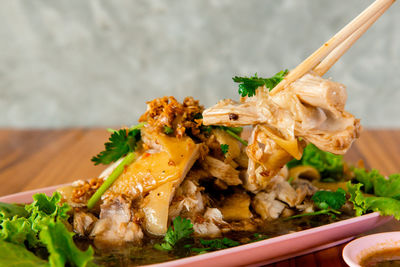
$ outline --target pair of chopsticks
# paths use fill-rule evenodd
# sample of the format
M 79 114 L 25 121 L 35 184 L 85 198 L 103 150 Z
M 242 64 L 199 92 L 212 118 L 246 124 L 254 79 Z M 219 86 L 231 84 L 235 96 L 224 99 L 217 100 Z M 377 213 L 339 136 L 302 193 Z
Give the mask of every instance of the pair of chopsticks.
M 372 4 L 359 15 L 343 28 L 329 40 L 289 73 L 274 89 L 270 91 L 270 95 L 274 95 L 310 71 L 315 71 L 318 75 L 323 76 L 337 61 L 371 26 L 396 0 L 377 0 Z

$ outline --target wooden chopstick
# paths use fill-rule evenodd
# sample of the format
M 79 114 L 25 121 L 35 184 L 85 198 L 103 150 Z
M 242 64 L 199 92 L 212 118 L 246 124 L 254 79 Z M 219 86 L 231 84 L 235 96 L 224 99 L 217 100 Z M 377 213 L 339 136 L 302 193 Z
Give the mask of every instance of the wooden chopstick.
M 366 23 L 349 37 L 337 47 L 324 59 L 312 70 L 321 77 L 337 62 L 339 58 L 345 54 L 352 45 L 359 39 L 384 12 L 390 7 L 392 3 L 389 3 L 380 10 Z
M 289 73 L 274 89 L 270 91 L 270 95 L 274 95 L 291 83 L 298 79 L 308 72 L 313 69 L 329 54 L 337 47 L 365 24 L 385 7 L 389 6 L 396 0 L 377 0 L 367 8 L 359 15 L 343 28 L 328 41 L 325 43 L 318 49 Z M 336 56 L 341 56 L 339 52 Z M 333 60 L 334 58 L 330 59 Z

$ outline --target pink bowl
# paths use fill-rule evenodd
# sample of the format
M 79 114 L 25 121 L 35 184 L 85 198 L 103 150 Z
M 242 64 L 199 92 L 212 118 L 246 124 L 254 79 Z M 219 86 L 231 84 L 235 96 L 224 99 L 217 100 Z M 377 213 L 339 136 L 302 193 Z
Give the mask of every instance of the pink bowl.
M 394 232 L 388 232 L 375 234 L 362 237 L 355 240 L 346 245 L 342 253 L 344 261 L 351 267 L 360 267 L 360 263 L 363 257 L 364 257 L 371 253 L 385 249 L 392 248 L 398 248 L 400 245 L 400 231 Z

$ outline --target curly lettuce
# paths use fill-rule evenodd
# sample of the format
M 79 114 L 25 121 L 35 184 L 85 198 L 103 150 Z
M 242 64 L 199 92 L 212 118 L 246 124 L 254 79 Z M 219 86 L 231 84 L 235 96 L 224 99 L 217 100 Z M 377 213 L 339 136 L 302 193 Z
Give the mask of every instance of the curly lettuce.
M 3 241 L 0 241 L 0 266 L 17 267 L 48 267 L 51 265 L 47 261 L 37 256 L 33 253 L 25 248 L 19 245 Z
M 41 194 L 34 195 L 32 203 L 23 207 L 18 205 L 12 204 L 0 203 L 0 212 L 1 216 L 0 227 L 0 266 L 53 266 L 57 267 L 70 266 L 86 267 L 87 266 L 94 266 L 93 259 L 94 250 L 90 247 L 85 251 L 81 251 L 75 244 L 73 240 L 74 233 L 70 232 L 66 226 L 70 207 L 65 203 L 61 205 L 61 195 L 56 191 L 51 197 Z M 13 253 L 7 253 L 8 250 L 13 250 Z
M 353 184 L 349 181 L 347 184 L 348 191 L 350 195 L 350 200 L 354 205 L 357 217 L 370 211 L 380 212 L 381 216 L 382 215 L 394 216 L 397 220 L 400 220 L 400 201 L 394 198 L 389 197 L 367 196 L 363 195 L 361 188 L 364 185 L 360 183 L 356 184 Z
M 0 223 L 4 220 L 8 218 L 12 218 L 15 216 L 22 217 L 26 217 L 29 215 L 28 213 L 22 205 L 5 203 L 0 202 Z
M 355 179 L 363 185 L 363 189 L 365 193 L 373 194 L 380 197 L 388 197 L 400 200 L 400 174 L 394 174 L 390 175 L 386 178 L 381 174 L 380 174 L 378 170 L 374 169 L 368 172 L 364 169 L 358 169 L 356 168 L 353 170 L 355 175 Z

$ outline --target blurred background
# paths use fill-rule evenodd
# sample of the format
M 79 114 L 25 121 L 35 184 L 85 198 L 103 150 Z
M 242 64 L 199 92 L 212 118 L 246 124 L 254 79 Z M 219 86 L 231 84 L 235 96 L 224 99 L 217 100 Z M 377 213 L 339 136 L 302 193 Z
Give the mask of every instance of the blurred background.
M 189 94 L 200 100 L 206 107 L 214 104 L 221 98 L 238 98 L 237 89 L 231 78 L 236 75 L 252 75 L 256 72 L 261 76 L 270 76 L 285 68 L 293 68 L 369 5 L 373 1 L 359 0 L 283 0 L 277 1 L 243 0 L 140 0 L 131 1 L 67 0 L 63 1 L 45 0 L 5 0 L 0 3 L 0 127 L 35 128 L 55 128 L 59 127 L 129 125 L 134 124 L 146 108 L 145 101 L 170 94 L 181 100 Z M 396 2 L 334 67 L 327 75 L 347 86 L 349 96 L 347 109 L 362 119 L 363 125 L 371 128 L 384 127 L 400 127 L 400 7 Z

